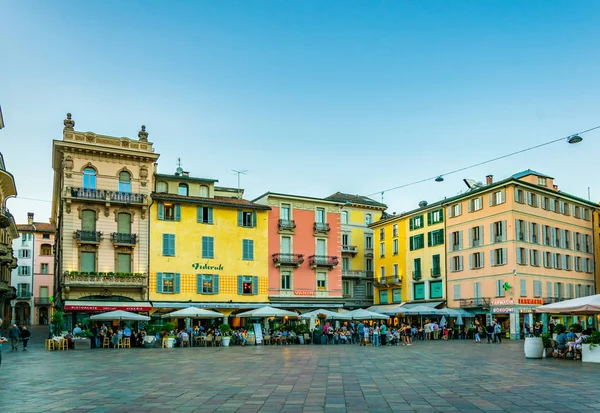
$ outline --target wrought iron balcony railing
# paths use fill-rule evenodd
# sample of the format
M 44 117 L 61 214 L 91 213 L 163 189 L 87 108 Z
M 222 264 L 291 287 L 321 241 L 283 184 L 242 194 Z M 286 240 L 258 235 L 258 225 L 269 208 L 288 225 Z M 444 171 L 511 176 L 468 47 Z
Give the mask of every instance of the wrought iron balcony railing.
M 296 227 L 295 220 L 279 219 L 278 224 L 278 229 L 281 230 L 293 231 Z
M 313 226 L 313 228 L 314 232 L 321 233 L 329 233 L 330 231 L 330 226 L 328 223 L 316 222 L 315 222 Z
M 422 276 L 421 270 L 413 270 L 412 275 L 413 280 L 419 280 L 423 277 Z
M 460 299 L 460 307 L 463 308 L 478 308 L 489 309 L 490 305 L 490 298 L 475 297 L 477 298 Z
M 563 297 L 546 297 L 544 298 L 543 299 L 543 303 L 544 305 L 549 304 L 560 302 L 565 300 L 565 298 Z
M 136 234 L 126 233 L 112 233 L 112 239 L 114 244 L 117 245 L 129 245 L 127 246 L 135 245 L 137 241 L 137 236 Z
M 432 277 L 436 278 L 441 276 L 441 268 L 437 267 L 435 267 L 431 269 L 431 277 Z
M 36 297 L 38 298 L 34 298 L 34 304 L 37 305 L 50 305 L 51 302 L 49 297 Z
M 281 253 L 277 253 L 272 255 L 272 259 L 275 266 L 287 265 L 299 267 L 304 261 L 304 257 L 303 254 Z
M 338 265 L 339 261 L 338 256 L 327 256 L 317 255 L 309 256 L 309 265 L 312 267 L 327 267 L 332 268 Z
M 75 239 L 80 243 L 96 243 L 94 244 L 100 243 L 102 235 L 102 233 L 98 231 L 97 231 L 76 230 L 75 233 Z
M 20 299 L 30 299 L 32 296 L 32 292 L 27 290 L 23 291 L 17 290 L 16 295 L 17 297 L 15 298 Z
M 146 197 L 144 194 L 124 192 L 115 191 L 99 189 L 81 188 L 73 187 L 71 190 L 71 197 L 76 198 L 90 200 L 96 200 L 106 202 L 111 202 L 135 204 L 143 204 Z

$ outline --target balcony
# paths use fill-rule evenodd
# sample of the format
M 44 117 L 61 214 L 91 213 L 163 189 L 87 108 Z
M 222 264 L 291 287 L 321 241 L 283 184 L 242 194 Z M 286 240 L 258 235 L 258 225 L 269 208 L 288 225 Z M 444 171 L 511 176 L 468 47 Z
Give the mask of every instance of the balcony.
M 74 236 L 78 243 L 83 244 L 99 244 L 101 240 L 102 233 L 98 231 L 94 231 L 76 230 Z
M 309 264 L 311 268 L 324 267 L 331 269 L 338 265 L 339 261 L 338 262 L 338 257 L 334 256 L 313 255 L 309 257 Z
M 13 217 L 12 215 L 7 208 L 0 206 L 0 228 L 6 228 L 10 226 L 13 221 Z
M 430 272 L 431 277 L 436 278 L 441 277 L 441 268 L 438 267 L 438 268 L 435 267 L 431 269 Z
M 401 285 L 402 283 L 402 277 L 399 275 L 394 275 L 390 276 L 385 276 L 379 277 L 375 279 L 375 284 L 377 284 L 380 286 L 386 286 Z
M 364 252 L 365 258 L 373 258 L 374 254 L 373 249 L 373 247 L 371 247 L 367 246 L 366 248 L 365 246 Z
M 144 204 L 146 196 L 144 194 L 115 191 L 96 189 L 80 188 L 75 187 L 71 188 L 71 198 L 96 201 L 117 203 L 130 204 Z
M 476 308 L 489 309 L 490 305 L 490 298 L 484 298 L 478 297 L 476 298 L 460 299 L 460 308 Z
M 16 299 L 19 300 L 28 300 L 32 298 L 32 292 L 30 291 L 25 290 L 21 291 L 17 290 L 16 295 Z
M 355 256 L 358 252 L 358 247 L 353 245 L 342 245 L 342 254 L 350 254 L 353 256 Z
M 112 237 L 113 243 L 114 245 L 123 246 L 135 246 L 136 242 L 137 242 L 137 238 L 136 234 L 126 233 L 112 233 Z
M 315 235 L 320 234 L 324 235 L 328 235 L 330 231 L 330 226 L 328 223 L 316 222 L 315 222 L 313 226 L 313 230 Z
M 147 287 L 148 279 L 147 274 L 135 273 L 90 272 L 91 273 L 74 271 L 70 272 L 64 272 L 62 282 L 64 286 L 73 287 L 100 287 L 104 288 L 109 287 L 138 287 L 142 288 Z
M 560 302 L 565 300 L 565 298 L 563 297 L 547 297 L 543 298 L 543 305 L 555 303 Z
M 413 280 L 420 280 L 422 278 L 422 274 L 421 270 L 413 270 L 412 272 L 412 276 Z
M 37 297 L 39 298 L 34 298 L 34 304 L 37 306 L 50 305 L 51 303 L 50 298 L 48 297 Z
M 373 271 L 353 270 L 342 270 L 342 278 L 365 278 L 372 279 L 373 277 Z
M 304 262 L 304 258 L 303 254 L 281 253 L 277 253 L 272 255 L 272 260 L 276 267 L 283 266 L 281 265 L 288 266 L 293 266 L 297 268 Z
M 279 219 L 278 224 L 278 230 L 279 232 L 294 233 L 296 227 L 295 220 Z

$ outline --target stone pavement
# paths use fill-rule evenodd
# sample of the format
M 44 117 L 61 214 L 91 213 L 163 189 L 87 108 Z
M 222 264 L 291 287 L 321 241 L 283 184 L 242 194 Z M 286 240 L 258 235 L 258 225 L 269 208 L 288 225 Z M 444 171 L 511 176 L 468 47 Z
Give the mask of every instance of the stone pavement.
M 59 352 L 45 352 L 38 342 L 27 352 L 14 353 L 5 347 L 0 375 L 0 412 L 241 412 L 452 412 L 600 412 L 600 366 L 567 360 L 526 360 L 523 355 L 523 342 L 506 341 L 501 344 L 477 345 L 470 341 L 418 342 L 410 347 L 362 347 L 346 345 L 330 346 L 301 345 L 290 346 L 171 349 L 113 349 Z

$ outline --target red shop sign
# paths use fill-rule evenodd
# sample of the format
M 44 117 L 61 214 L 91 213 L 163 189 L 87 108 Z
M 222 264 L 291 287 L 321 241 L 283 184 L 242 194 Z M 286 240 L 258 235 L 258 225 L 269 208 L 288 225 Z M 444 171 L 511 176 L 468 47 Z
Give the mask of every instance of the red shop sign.
M 140 311 L 150 311 L 152 307 L 150 306 L 96 306 L 74 305 L 65 305 L 65 310 L 86 311 L 110 311 L 121 310 L 133 312 Z

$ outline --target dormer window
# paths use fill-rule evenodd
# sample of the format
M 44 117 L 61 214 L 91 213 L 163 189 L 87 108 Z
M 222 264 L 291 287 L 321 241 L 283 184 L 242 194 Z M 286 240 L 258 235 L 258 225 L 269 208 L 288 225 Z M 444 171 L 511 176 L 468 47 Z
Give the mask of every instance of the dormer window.
M 178 189 L 178 195 L 183 196 L 188 196 L 189 194 L 189 189 L 187 184 L 179 184 Z
M 538 177 L 538 185 L 541 186 L 546 187 L 547 185 L 547 181 L 545 177 Z
M 209 190 L 208 186 L 204 185 L 201 185 L 200 188 L 200 197 L 203 197 L 208 198 L 209 196 Z
M 167 183 L 163 181 L 158 181 L 156 187 L 156 191 L 159 193 L 167 193 L 168 191 L 168 187 Z

